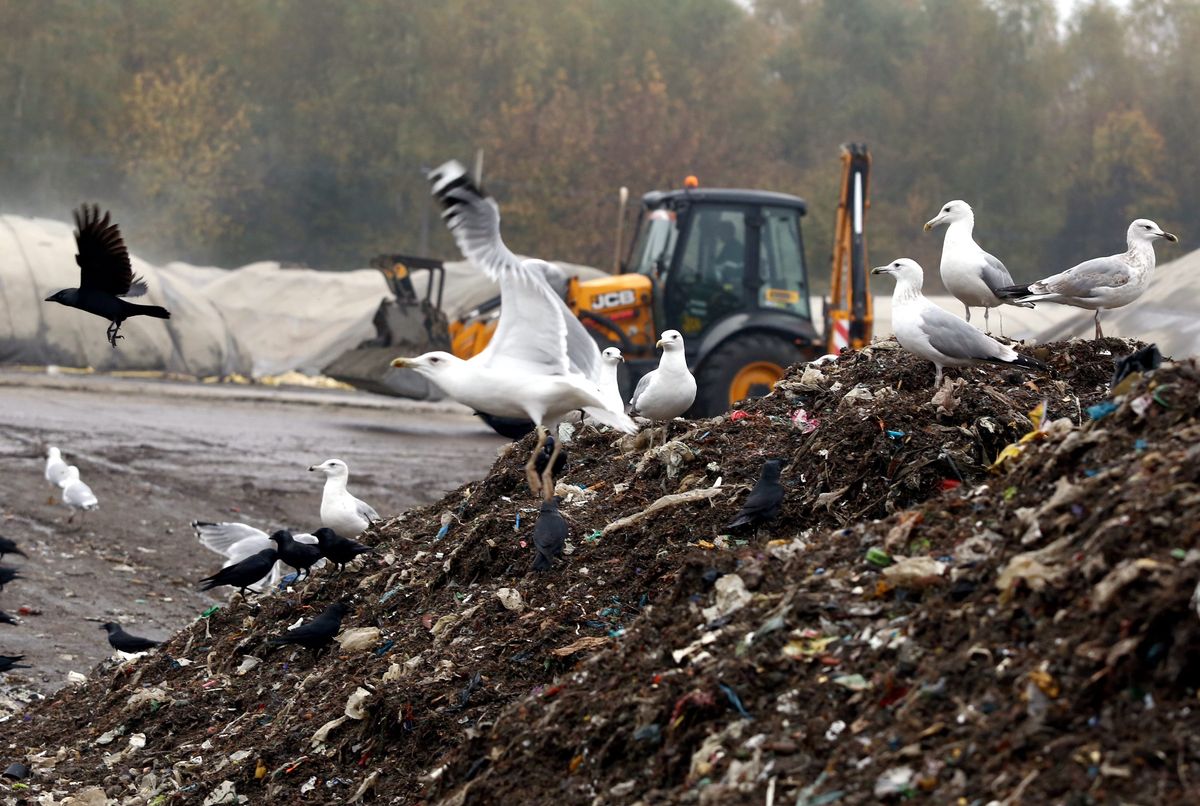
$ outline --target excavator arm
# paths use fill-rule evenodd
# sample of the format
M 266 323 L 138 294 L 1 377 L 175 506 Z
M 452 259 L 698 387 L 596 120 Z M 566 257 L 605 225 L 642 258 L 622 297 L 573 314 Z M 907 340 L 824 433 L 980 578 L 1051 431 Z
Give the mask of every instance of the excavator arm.
M 868 187 L 871 160 L 866 144 L 852 143 L 842 146 L 842 183 L 836 218 L 832 265 L 831 297 L 826 307 L 825 332 L 828 352 L 836 353 L 845 347 L 860 349 L 870 343 L 873 326 L 873 310 L 868 278 L 865 233 L 865 215 L 869 206 Z

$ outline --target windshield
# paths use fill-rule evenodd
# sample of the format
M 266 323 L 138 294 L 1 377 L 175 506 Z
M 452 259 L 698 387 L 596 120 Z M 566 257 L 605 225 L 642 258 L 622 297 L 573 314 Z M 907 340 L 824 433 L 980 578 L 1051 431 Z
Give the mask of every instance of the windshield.
M 786 208 L 764 207 L 760 242 L 759 273 L 760 281 L 758 307 L 784 309 L 805 317 L 809 316 L 809 301 L 797 213 L 794 209 Z
M 677 235 L 676 216 L 673 211 L 662 208 L 648 211 L 645 215 L 641 229 L 631 255 L 629 271 L 652 277 L 656 275 L 656 263 L 661 259 L 664 264 L 662 268 L 666 268 L 673 250 Z

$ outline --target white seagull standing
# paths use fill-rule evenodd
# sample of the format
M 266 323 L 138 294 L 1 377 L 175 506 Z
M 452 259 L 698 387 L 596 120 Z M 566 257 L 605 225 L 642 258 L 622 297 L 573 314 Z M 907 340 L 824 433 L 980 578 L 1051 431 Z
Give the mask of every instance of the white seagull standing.
M 896 280 L 892 300 L 892 326 L 897 340 L 905 350 L 934 363 L 936 368 L 935 387 L 940 385 L 944 367 L 955 367 L 983 363 L 991 363 L 1045 369 L 1045 364 L 1024 356 L 935 305 L 922 295 L 923 269 L 914 260 L 903 258 L 871 270 L 873 274 L 889 274 Z
M 333 530 L 343 537 L 355 538 L 381 517 L 374 508 L 349 493 L 347 487 L 349 472 L 347 464 L 339 459 L 330 459 L 320 464 L 308 467 L 308 471 L 322 471 L 326 476 L 320 510 L 322 525 Z
M 618 368 L 624 361 L 621 351 L 615 347 L 607 347 L 601 354 L 602 368 L 599 381 L 599 386 L 609 409 L 624 410 L 624 404 L 619 387 Z
M 939 274 L 946 289 L 964 304 L 967 322 L 971 317 L 971 307 L 984 307 L 985 331 L 989 331 L 989 308 L 1007 304 L 1023 307 L 1033 307 L 1032 303 L 1000 298 L 996 293 L 999 289 L 1012 286 L 1014 282 L 1009 272 L 1000 260 L 982 249 L 973 238 L 974 215 L 971 206 L 963 200 L 953 200 L 945 204 L 939 214 L 923 225 L 926 232 L 942 224 L 948 224 L 943 246 Z M 1003 335 L 1003 324 L 1001 315 L 1001 335 Z
M 73 521 L 76 511 L 91 511 L 99 508 L 98 500 L 88 485 L 81 480 L 78 468 L 72 465 L 67 467 L 64 479 L 59 483 L 63 503 L 72 509 L 72 514 L 67 522 Z
M 47 456 L 44 473 L 45 480 L 55 486 L 60 486 L 62 482 L 68 475 L 68 466 L 62 458 L 59 447 L 49 446 L 47 452 Z
M 1025 301 L 1046 301 L 1095 310 L 1095 339 L 1103 338 L 1100 321 L 1102 311 L 1127 305 L 1138 299 L 1149 285 L 1156 263 L 1153 244 L 1159 237 L 1175 243 L 1178 237 L 1164 231 L 1150 219 L 1135 219 L 1127 230 L 1127 249 L 1125 253 L 1088 260 L 1060 273 L 1027 285 L 1014 285 L 1000 290 L 1000 297 Z
M 250 525 L 238 522 L 211 522 L 193 521 L 191 525 L 201 545 L 226 559 L 223 568 L 237 563 L 263 550 L 277 548 L 267 533 Z M 275 587 L 285 575 L 298 570 L 278 560 L 269 575 L 247 587 L 257 592 Z M 292 535 L 295 541 L 315 545 L 319 542 L 313 534 L 298 533 Z M 322 559 L 312 567 L 318 568 L 326 561 Z
M 598 421 L 631 434 L 637 428 L 620 407 L 614 410 L 599 386 L 602 364 L 597 346 L 547 280 L 548 263 L 534 259 L 521 260 L 507 248 L 500 237 L 500 216 L 496 202 L 481 191 L 459 163 L 451 161 L 430 173 L 433 194 L 444 208 L 443 217 L 463 254 L 500 286 L 502 302 L 497 327 L 485 350 L 465 361 L 445 352 L 432 352 L 413 358 L 396 358 L 391 365 L 410 368 L 433 381 L 451 398 L 471 408 L 499 417 L 527 418 L 537 425 L 538 441 L 524 468 L 531 491 L 553 495 L 552 469 L 562 444 L 557 440 L 540 479 L 534 463 L 551 429 L 572 412 L 581 409 Z
M 653 420 L 670 420 L 685 413 L 691 406 L 695 399 L 697 389 L 696 380 L 687 367 L 682 334 L 675 330 L 664 331 L 655 346 L 663 348 L 658 368 L 644 375 L 639 381 L 630 400 L 631 413 Z

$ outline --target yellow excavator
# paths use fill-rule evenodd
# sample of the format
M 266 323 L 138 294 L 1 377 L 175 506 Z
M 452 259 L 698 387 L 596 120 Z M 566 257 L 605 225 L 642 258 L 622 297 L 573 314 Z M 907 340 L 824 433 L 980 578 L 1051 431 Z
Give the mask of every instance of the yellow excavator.
M 825 301 L 823 334 L 815 327 L 801 224 L 808 204 L 796 195 L 759 190 L 702 188 L 693 176 L 678 190 L 648 192 L 642 197 L 636 230 L 618 274 L 589 280 L 569 279 L 565 299 L 601 347 L 618 346 L 625 358 L 622 385 L 627 393 L 641 376 L 658 365 L 654 345 L 661 331 L 675 329 L 684 334 L 686 358 L 699 386 L 691 416 L 711 416 L 727 410 L 741 400 L 767 394 L 790 365 L 847 347 L 857 349 L 870 342 L 872 325 L 865 238 L 870 158 L 866 145 L 850 144 L 842 147 L 842 185 L 837 211 L 830 298 Z M 386 275 L 401 305 L 416 306 L 431 349 L 445 349 L 446 327 L 451 351 L 465 360 L 485 348 L 498 320 L 499 297 L 446 324 L 440 316 L 441 263 L 399 255 L 383 255 L 371 263 Z M 420 397 L 423 390 L 397 388 L 397 383 L 417 383 L 414 377 L 363 380 L 390 348 L 365 344 L 325 371 L 359 386 Z M 413 271 L 429 270 L 423 293 L 418 293 Z M 344 369 L 357 355 L 358 363 L 352 373 Z

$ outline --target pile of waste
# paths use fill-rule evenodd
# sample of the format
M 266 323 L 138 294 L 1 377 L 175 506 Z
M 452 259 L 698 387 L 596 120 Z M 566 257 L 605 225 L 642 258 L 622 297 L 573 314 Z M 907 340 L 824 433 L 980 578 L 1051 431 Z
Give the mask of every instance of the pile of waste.
M 933 367 L 885 342 L 825 364 L 794 367 L 771 395 L 725 415 L 626 438 L 578 427 L 557 492 L 571 531 L 564 555 L 548 573 L 530 572 L 537 509 L 522 468 L 531 437 L 503 455 L 487 477 L 365 534 L 377 551 L 340 575 L 325 569 L 293 588 L 208 611 L 154 653 L 100 666 L 85 680 L 9 722 L 1 765 L 27 765 L 28 776 L 6 781 L 10 797 L 41 804 L 298 802 L 826 804 L 923 800 L 930 803 L 1189 801 L 1200 786 L 1200 737 L 1194 729 L 1200 666 L 1200 369 L 1190 359 L 1127 375 L 1110 389 L 1115 360 L 1141 345 L 1111 339 L 1048 344 L 1035 351 L 1055 372 L 1032 375 L 992 368 L 965 370 L 934 390 Z M 766 458 L 785 459 L 781 517 L 759 529 L 726 529 Z M 326 654 L 272 647 L 268 640 L 340 599 L 353 606 L 337 644 Z

